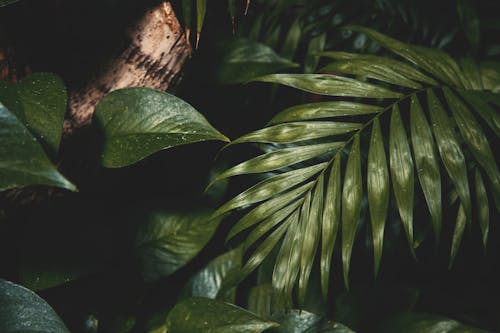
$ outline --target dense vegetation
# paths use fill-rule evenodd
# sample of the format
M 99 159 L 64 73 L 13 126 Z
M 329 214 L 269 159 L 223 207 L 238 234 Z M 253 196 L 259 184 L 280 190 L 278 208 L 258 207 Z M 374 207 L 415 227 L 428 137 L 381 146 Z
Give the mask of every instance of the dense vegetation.
M 157 1 L 70 1 L 0 0 L 0 42 L 15 47 L 17 63 L 30 68 L 17 82 L 0 81 L 0 332 L 173 332 L 310 332 L 500 332 L 499 245 L 500 177 L 496 150 L 500 129 L 500 6 L 494 1 L 335 0 L 171 1 L 195 49 L 181 83 L 167 93 L 141 86 L 112 91 L 98 102 L 91 126 L 67 138 L 62 134 L 69 92 L 77 90 L 125 43 L 124 30 Z

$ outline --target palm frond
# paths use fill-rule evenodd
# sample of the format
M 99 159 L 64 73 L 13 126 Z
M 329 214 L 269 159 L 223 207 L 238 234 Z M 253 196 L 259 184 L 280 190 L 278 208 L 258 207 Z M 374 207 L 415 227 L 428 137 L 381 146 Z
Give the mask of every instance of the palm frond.
M 454 207 L 459 207 L 453 234 L 450 265 L 456 255 L 467 224 L 477 220 L 486 246 L 490 213 L 489 198 L 493 198 L 497 212 L 500 208 L 500 173 L 490 145 L 500 134 L 500 96 L 491 91 L 500 84 L 492 79 L 491 64 L 486 75 L 481 66 L 468 59 L 458 62 L 440 50 L 405 44 L 368 28 L 352 26 L 348 28 L 365 34 L 395 54 L 399 59 L 328 51 L 322 55 L 337 60 L 324 69 L 346 75 L 314 74 L 277 74 L 261 77 L 258 81 L 278 83 L 310 93 L 338 97 L 335 101 L 305 104 L 289 108 L 276 115 L 266 127 L 236 139 L 232 144 L 251 143 L 270 144 L 271 151 L 242 163 L 219 175 L 214 181 L 240 175 L 273 171 L 279 173 L 245 191 L 219 208 L 216 215 L 239 209 L 253 208 L 237 222 L 229 234 L 230 238 L 253 226 L 244 247 L 250 251 L 254 244 L 263 239 L 248 260 L 243 272 L 249 273 L 270 253 L 273 247 L 280 246 L 273 275 L 273 286 L 290 300 L 294 286 L 298 283 L 298 301 L 304 300 L 310 273 L 315 259 L 319 255 L 323 296 L 327 295 L 333 250 L 340 231 L 344 281 L 347 286 L 352 251 L 361 221 L 362 201 L 367 198 L 373 241 L 375 274 L 379 269 L 390 202 L 393 197 L 412 254 L 416 246 L 413 233 L 414 225 L 415 196 L 419 190 L 425 200 L 435 238 L 440 238 L 444 210 L 450 208 L 444 197 L 456 197 Z

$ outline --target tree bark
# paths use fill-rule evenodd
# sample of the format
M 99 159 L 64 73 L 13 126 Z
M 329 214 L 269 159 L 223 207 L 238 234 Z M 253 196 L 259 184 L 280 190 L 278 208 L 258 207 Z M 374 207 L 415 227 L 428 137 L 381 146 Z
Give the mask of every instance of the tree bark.
M 165 91 L 172 85 L 176 84 L 181 74 L 182 67 L 191 54 L 192 50 L 169 2 L 164 2 L 147 12 L 130 32 L 130 45 L 108 66 L 106 70 L 84 88 L 70 95 L 69 110 L 64 126 L 64 134 L 71 134 L 74 130 L 90 124 L 95 107 L 98 102 L 103 96 L 112 91 L 128 87 L 142 86 Z

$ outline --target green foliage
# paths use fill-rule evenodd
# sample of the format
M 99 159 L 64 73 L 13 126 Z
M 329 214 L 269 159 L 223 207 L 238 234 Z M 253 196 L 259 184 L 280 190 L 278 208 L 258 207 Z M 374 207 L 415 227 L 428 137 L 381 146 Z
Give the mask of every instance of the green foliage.
M 199 114 L 193 107 L 175 96 L 146 88 L 129 88 L 113 92 L 102 99 L 96 108 L 95 119 L 104 132 L 104 142 L 101 160 L 104 166 L 113 168 L 126 166 L 136 162 L 160 150 L 180 145 L 209 140 L 215 140 L 230 141 L 210 125 L 203 115 Z
M 55 333 L 70 333 L 61 320 L 50 306 L 41 298 L 31 291 L 23 287 L 2 279 L 0 279 L 0 330 L 5 333 L 26 332 Z
M 500 200 L 500 176 L 490 143 L 498 135 L 497 118 L 498 97 L 482 84 L 483 76 L 479 68 L 469 60 L 463 68 L 448 55 L 440 50 L 405 44 L 368 28 L 353 26 L 345 28 L 362 32 L 390 51 L 401 57 L 404 61 L 384 57 L 327 51 L 324 55 L 339 61 L 325 67 L 329 71 L 341 72 L 355 77 L 326 74 L 275 74 L 262 77 L 257 81 L 277 83 L 320 95 L 356 98 L 351 100 L 306 104 L 284 110 L 273 118 L 268 126 L 234 140 L 231 144 L 248 143 L 270 144 L 266 153 L 236 166 L 221 174 L 216 180 L 239 175 L 273 171 L 274 175 L 237 196 L 218 209 L 215 216 L 253 204 L 254 208 L 235 225 L 230 233 L 231 237 L 252 226 L 262 235 L 269 235 L 253 253 L 245 266 L 244 273 L 249 273 L 281 242 L 281 249 L 274 270 L 282 272 L 282 253 L 288 257 L 288 264 L 300 266 L 275 276 L 273 286 L 285 294 L 290 293 L 297 281 L 299 305 L 304 300 L 310 269 L 321 240 L 321 270 L 323 274 L 330 272 L 332 251 L 338 230 L 342 235 L 342 260 L 344 268 L 344 280 L 347 286 L 351 255 L 360 223 L 362 201 L 367 198 L 372 226 L 375 268 L 377 274 L 383 247 L 384 230 L 389 210 L 389 198 L 393 197 L 412 254 L 416 247 L 414 232 L 415 193 L 418 189 L 424 196 L 436 239 L 440 238 L 443 210 L 448 208 L 442 201 L 442 196 L 455 192 L 458 198 L 458 215 L 451 248 L 451 265 L 459 248 L 466 223 L 478 220 L 482 226 L 484 242 L 488 223 L 486 219 L 491 209 L 484 198 L 492 197 L 498 212 Z M 478 173 L 478 190 L 471 189 L 474 171 Z M 324 296 L 328 286 L 328 275 L 323 275 L 322 282 Z M 473 195 L 480 197 L 478 206 L 473 205 Z M 286 231 L 294 230 L 296 241 Z M 481 182 L 482 173 L 489 180 Z M 484 125 L 493 129 L 493 134 Z
M 0 7 L 3 7 L 14 3 L 20 1 L 18 0 L 0 0 Z

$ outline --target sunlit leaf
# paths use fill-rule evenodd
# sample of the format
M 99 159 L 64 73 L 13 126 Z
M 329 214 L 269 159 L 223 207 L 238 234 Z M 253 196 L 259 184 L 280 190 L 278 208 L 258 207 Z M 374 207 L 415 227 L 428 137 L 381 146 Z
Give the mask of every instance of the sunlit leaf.
M 0 331 L 4 333 L 36 332 L 39 333 L 69 333 L 69 331 L 61 320 L 50 306 L 41 298 L 33 292 L 23 287 L 2 279 L 0 279 Z
M 158 151 L 176 146 L 203 141 L 214 140 L 228 141 L 228 139 L 211 126 L 206 119 L 191 106 L 179 98 L 169 94 L 146 88 L 128 88 L 111 92 L 98 103 L 94 117 L 104 133 L 104 144 L 101 161 L 105 167 L 123 167 L 141 160 Z
M 389 152 L 390 160 L 390 170 L 392 183 L 398 209 L 412 254 L 414 254 L 413 235 L 413 218 L 414 196 L 414 177 L 413 162 L 407 137 L 403 122 L 397 105 L 395 105 L 392 111 L 390 125 Z
M 166 328 L 169 333 L 259 333 L 272 327 L 278 326 L 279 324 L 262 319 L 250 312 L 231 304 L 205 298 L 190 298 L 176 305 L 169 313 L 167 320 Z
M 360 215 L 362 195 L 362 180 L 361 169 L 360 146 L 360 139 L 359 134 L 356 134 L 349 155 L 346 167 L 342 196 L 342 257 L 344 278 L 344 282 L 347 288 L 349 284 L 348 276 L 352 251 Z
M 389 183 L 389 174 L 387 164 L 383 138 L 379 120 L 377 117 L 374 121 L 372 131 L 368 156 L 367 186 L 368 200 L 372 230 L 374 254 L 374 266 L 375 276 L 378 272 L 383 248 L 383 243 L 385 223 L 387 216 L 389 201 L 390 188 Z
M 0 144 L 0 191 L 12 188 L 33 185 L 44 185 L 53 186 L 75 191 L 76 187 L 63 177 L 51 163 L 45 154 L 42 147 L 16 116 L 15 116 L 0 103 Z

